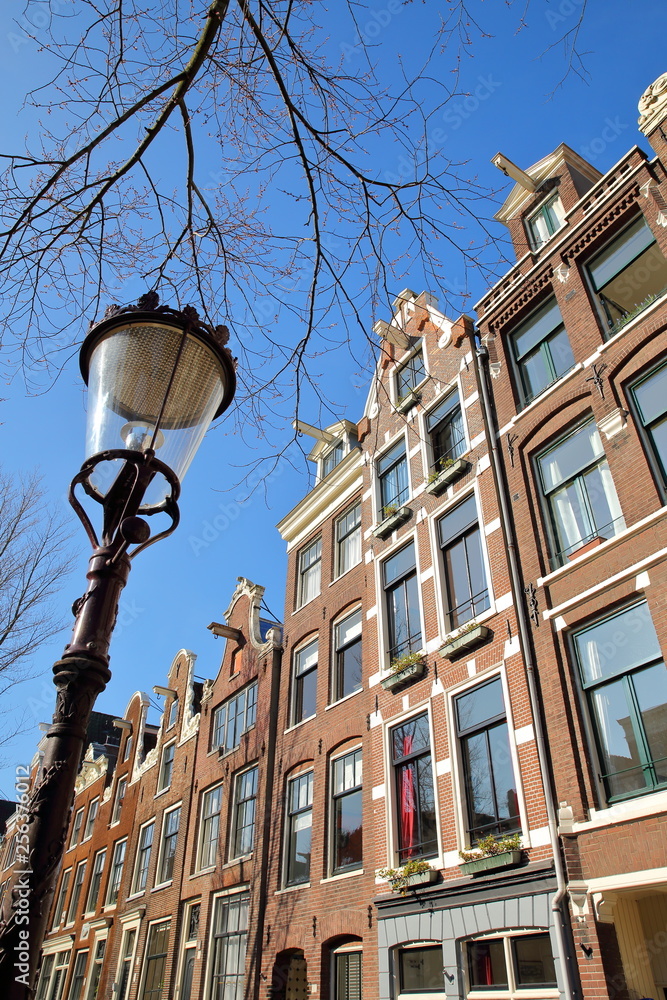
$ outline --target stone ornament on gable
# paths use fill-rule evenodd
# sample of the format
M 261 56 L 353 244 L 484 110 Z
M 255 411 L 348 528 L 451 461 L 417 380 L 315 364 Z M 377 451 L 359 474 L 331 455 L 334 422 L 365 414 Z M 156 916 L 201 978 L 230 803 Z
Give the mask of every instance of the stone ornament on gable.
M 638 121 L 640 130 L 646 134 L 657 124 L 661 118 L 667 115 L 667 73 L 664 73 L 648 87 L 639 100 L 638 107 L 640 114 Z

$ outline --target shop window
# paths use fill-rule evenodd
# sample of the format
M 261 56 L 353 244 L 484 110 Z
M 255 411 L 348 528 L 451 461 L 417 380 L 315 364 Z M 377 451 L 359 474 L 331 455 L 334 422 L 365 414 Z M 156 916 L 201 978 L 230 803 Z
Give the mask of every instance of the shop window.
M 513 331 L 510 338 L 520 381 L 520 392 L 524 406 L 573 367 L 575 362 L 568 337 L 556 300 L 552 299 Z
M 362 797 L 362 750 L 358 749 L 332 762 L 331 797 L 333 862 L 332 869 L 334 873 L 361 867 L 363 860 L 362 844 L 363 824 Z
M 593 624 L 574 634 L 573 641 L 583 687 L 585 691 L 596 737 L 604 787 L 610 801 L 643 793 L 667 785 L 667 673 L 653 623 L 646 602 L 641 602 Z
M 390 662 L 407 653 L 418 651 L 422 646 L 422 637 L 419 601 L 419 591 L 414 542 L 410 542 L 384 562 L 382 569 L 389 645 L 388 653 Z
M 116 903 L 118 899 L 124 866 L 127 844 L 127 839 L 123 839 L 116 842 L 113 854 L 106 901 L 107 905 L 112 905 Z
M 163 817 L 160 848 L 157 879 L 158 884 L 169 882 L 173 876 L 174 865 L 180 822 L 181 807 L 179 806 L 166 812 Z
M 663 362 L 660 366 L 643 377 L 631 387 L 631 391 L 641 424 L 657 467 L 659 478 L 664 492 L 667 487 L 667 363 Z
M 307 772 L 290 780 L 287 787 L 286 882 L 287 886 L 309 882 L 310 874 L 313 794 L 313 772 Z
M 216 708 L 212 716 L 212 749 L 218 748 L 223 754 L 239 747 L 242 734 L 255 725 L 256 719 L 257 697 L 257 682 L 254 682 Z
M 152 924 L 149 928 L 144 963 L 144 976 L 141 994 L 141 1000 L 158 1000 L 162 997 L 167 957 L 169 953 L 170 920 Z
M 559 194 L 555 194 L 540 206 L 526 221 L 531 249 L 537 251 L 561 228 L 565 220 L 565 214 Z
M 426 378 L 426 372 L 422 348 L 418 348 L 405 364 L 400 367 L 395 376 L 396 398 L 399 403 L 402 400 Z
M 405 441 L 402 437 L 391 449 L 378 459 L 376 469 L 379 485 L 381 518 L 387 517 L 408 500 L 410 492 L 408 465 L 405 447 Z
M 212 940 L 210 952 L 211 972 L 210 990 L 207 1000 L 216 1000 L 223 997 L 227 1000 L 243 1000 L 245 993 L 245 966 L 247 942 L 249 899 L 249 894 L 244 893 L 215 898 L 212 926 Z
M 319 595 L 321 590 L 321 539 L 319 537 L 299 552 L 298 557 L 298 583 L 297 608 L 301 607 Z
M 598 430 L 594 422 L 590 420 L 570 432 L 537 458 L 543 493 L 548 508 L 555 565 L 561 565 L 582 546 L 598 538 L 608 540 L 624 528 L 624 520 Z
M 336 520 L 336 575 L 340 576 L 361 561 L 361 504 L 357 503 Z
M 397 811 L 397 840 L 399 864 L 403 864 L 411 859 L 435 856 L 438 851 L 435 801 L 430 736 L 428 716 L 425 712 L 390 730 L 391 752 Z
M 455 629 L 489 608 L 489 594 L 483 558 L 482 545 L 475 497 L 472 493 L 468 498 L 448 512 L 438 523 L 439 538 L 443 557 L 447 605 L 446 614 L 448 629 Z
M 218 785 L 203 793 L 201 800 L 200 816 L 198 860 L 198 869 L 208 868 L 215 865 L 220 825 L 220 820 L 222 797 L 222 785 Z
M 601 309 L 608 335 L 612 335 L 626 323 L 667 289 L 667 262 L 663 256 L 648 225 L 642 216 L 627 228 L 604 249 L 586 264 L 586 269 Z
M 444 992 L 445 987 L 443 963 L 443 953 L 441 945 L 419 945 L 398 949 L 397 957 L 399 994 L 426 994 L 440 992 Z
M 537 933 L 511 937 L 488 938 L 468 942 L 466 946 L 468 986 L 471 993 L 482 992 L 486 993 L 502 992 L 505 997 L 521 997 L 530 996 L 529 990 L 556 990 L 557 986 L 549 933 Z
M 468 844 L 473 845 L 481 838 L 491 835 L 497 837 L 520 830 L 517 788 L 511 759 L 508 727 L 500 677 L 496 677 L 489 682 L 466 691 L 454 699 L 456 728 L 461 755 L 468 823 L 467 828 Z
M 466 446 L 462 410 L 458 391 L 453 391 L 431 411 L 426 418 L 426 427 L 431 445 L 432 457 L 432 470 L 437 474 L 462 455 Z
M 336 701 L 362 689 L 362 614 L 361 609 L 357 609 L 334 626 L 334 661 L 333 700 Z
M 315 715 L 316 711 L 317 681 L 318 653 L 318 640 L 315 639 L 294 653 L 293 666 L 292 697 L 291 725 L 295 725 L 302 721 Z
M 235 858 L 250 854 L 253 849 L 255 828 L 258 779 L 258 768 L 256 766 L 237 775 L 235 781 L 233 831 L 233 841 L 231 857 Z

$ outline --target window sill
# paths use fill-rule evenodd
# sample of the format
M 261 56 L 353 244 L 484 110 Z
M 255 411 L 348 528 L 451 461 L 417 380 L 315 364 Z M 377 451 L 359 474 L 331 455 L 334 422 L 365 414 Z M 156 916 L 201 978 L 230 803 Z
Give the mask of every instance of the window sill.
M 461 634 L 455 635 L 444 644 L 439 651 L 442 657 L 451 660 L 463 655 L 468 651 L 481 645 L 485 642 L 492 636 L 492 632 L 487 626 L 479 624 L 475 624 L 475 626 L 465 631 Z
M 166 881 L 158 884 L 151 888 L 150 892 L 153 893 L 164 889 L 172 885 L 173 879 L 170 879 Z
M 333 586 L 346 576 L 355 568 L 361 564 L 363 560 L 361 557 L 359 560 L 342 573 L 333 579 L 328 585 L 328 587 Z
M 403 414 L 408 412 L 421 401 L 421 393 L 417 386 L 409 391 L 406 395 L 396 401 L 394 405 L 396 412 Z
M 299 883 L 299 885 L 287 886 L 275 891 L 273 895 L 279 895 L 289 893 L 303 889 L 307 889 L 310 888 L 310 882 L 303 883 Z
M 431 480 L 425 484 L 425 492 L 437 496 L 444 492 L 446 488 L 468 472 L 471 467 L 470 462 L 463 458 L 459 458 L 451 464 L 443 469 Z
M 327 884 L 336 882 L 363 875 L 364 871 L 363 867 L 348 871 L 339 873 L 320 880 L 320 884 Z
M 216 865 L 214 864 L 196 871 L 189 876 L 189 879 L 194 879 L 199 877 L 203 875 L 210 874 L 216 870 Z
M 293 615 L 298 614 L 302 610 L 307 607 L 314 602 L 317 598 L 321 596 L 321 590 L 310 599 L 299 606 L 291 613 Z
M 329 711 L 346 702 L 358 695 L 364 690 L 363 686 L 355 691 L 331 703 L 325 707 L 325 711 Z
M 253 852 L 249 852 L 251 853 L 241 855 L 231 859 L 220 867 L 224 869 L 230 868 L 244 862 L 252 860 Z
M 140 898 L 145 895 L 145 889 L 141 890 L 133 893 L 126 897 L 126 903 Z
M 161 789 L 155 793 L 154 798 L 155 799 L 163 795 L 170 790 L 171 785 L 168 785 Z
M 305 724 L 310 721 L 316 718 L 316 714 L 315 714 L 303 719 L 291 726 L 285 729 L 284 732 L 285 735 L 292 732 Z

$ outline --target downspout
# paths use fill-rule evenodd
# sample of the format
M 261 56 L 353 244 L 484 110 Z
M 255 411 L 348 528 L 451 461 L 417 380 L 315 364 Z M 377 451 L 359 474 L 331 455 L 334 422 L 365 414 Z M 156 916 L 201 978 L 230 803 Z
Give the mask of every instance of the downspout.
M 488 347 L 476 344 L 474 332 L 470 332 L 470 340 L 477 364 L 477 378 L 482 404 L 483 417 L 495 479 L 502 526 L 506 545 L 512 592 L 518 625 L 520 644 L 526 671 L 536 744 L 548 821 L 549 838 L 553 854 L 557 888 L 551 903 L 559 949 L 559 961 L 567 1000 L 580 1000 L 580 991 L 577 972 L 572 959 L 572 945 L 566 908 L 567 879 L 561 854 L 556 812 L 541 704 L 539 696 L 535 662 L 520 570 L 513 521 L 508 500 L 508 492 L 504 469 L 498 450 L 495 413 L 489 389 L 489 362 Z

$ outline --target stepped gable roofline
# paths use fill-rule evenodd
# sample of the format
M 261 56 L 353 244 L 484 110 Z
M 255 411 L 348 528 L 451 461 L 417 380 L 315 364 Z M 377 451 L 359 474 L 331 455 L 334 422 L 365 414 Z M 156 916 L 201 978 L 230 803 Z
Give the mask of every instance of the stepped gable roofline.
M 561 143 L 554 151 L 541 159 L 521 173 L 526 175 L 535 184 L 535 190 L 530 190 L 519 182 L 515 183 L 500 209 L 493 217 L 507 227 L 509 220 L 518 215 L 526 204 L 535 199 L 541 185 L 552 177 L 560 167 L 567 165 L 575 170 L 593 185 L 604 175 L 565 143 Z M 503 159 L 500 153 L 491 159 L 495 164 L 498 159 Z

